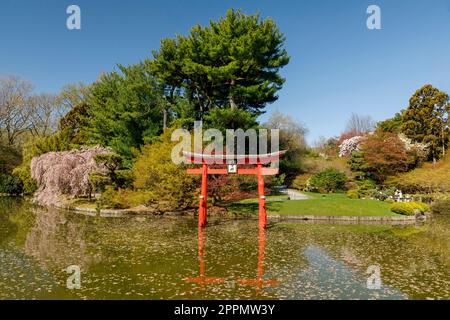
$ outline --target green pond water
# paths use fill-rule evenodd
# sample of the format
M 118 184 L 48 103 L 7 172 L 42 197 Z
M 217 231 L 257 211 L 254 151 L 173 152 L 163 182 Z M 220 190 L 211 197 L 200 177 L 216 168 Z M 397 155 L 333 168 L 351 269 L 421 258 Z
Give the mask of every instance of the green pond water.
M 435 215 L 433 220 L 426 223 L 406 226 L 378 225 L 349 225 L 294 222 L 271 223 L 267 231 L 259 232 L 256 219 L 211 219 L 208 228 L 199 233 L 195 217 L 169 217 L 159 218 L 141 217 L 111 218 L 86 216 L 59 210 L 35 207 L 20 199 L 0 198 L 0 299 L 450 299 L 450 213 Z M 73 265 L 79 266 L 81 271 L 81 289 L 67 289 L 67 268 Z M 371 265 L 380 267 L 381 287 L 373 289 L 367 287 L 368 274 L 367 270 Z

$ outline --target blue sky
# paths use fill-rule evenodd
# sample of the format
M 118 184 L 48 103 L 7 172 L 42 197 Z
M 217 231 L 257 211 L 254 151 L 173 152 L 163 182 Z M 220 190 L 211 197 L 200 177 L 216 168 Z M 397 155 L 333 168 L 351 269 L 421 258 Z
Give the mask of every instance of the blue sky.
M 89 0 L 0 0 L 0 74 L 15 74 L 34 82 L 37 92 L 56 92 L 65 84 L 79 81 L 89 83 L 95 80 L 99 73 L 112 70 L 117 63 L 132 64 L 150 56 L 151 50 L 157 49 L 161 38 L 187 33 L 190 27 L 198 23 L 204 24 L 223 15 L 230 8 L 240 8 L 247 13 L 260 13 L 264 17 L 273 17 L 286 37 L 286 46 L 292 61 L 282 72 L 287 84 L 279 93 L 279 100 L 268 107 L 268 114 L 274 110 L 282 111 L 304 124 L 309 130 L 308 141 L 312 142 L 320 136 L 339 135 L 352 112 L 371 116 L 377 120 L 385 119 L 406 106 L 412 93 L 425 83 L 430 83 L 442 90 L 450 92 L 450 0 L 371 0 L 309 0 L 305 1 L 269 0 L 228 1 L 224 0 L 149 0 L 145 1 Z M 82 13 L 82 30 L 70 31 L 66 28 L 66 8 L 71 4 L 80 5 Z M 382 15 L 382 30 L 368 30 L 366 26 L 366 9 L 371 3 L 380 6 Z

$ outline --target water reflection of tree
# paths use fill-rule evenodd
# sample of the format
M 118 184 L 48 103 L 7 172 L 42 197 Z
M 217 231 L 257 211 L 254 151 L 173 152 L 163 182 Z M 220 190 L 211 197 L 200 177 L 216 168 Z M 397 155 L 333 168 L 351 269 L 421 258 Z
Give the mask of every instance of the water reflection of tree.
M 68 213 L 60 210 L 51 208 L 47 209 L 35 207 L 31 209 L 35 217 L 34 225 L 27 234 L 25 244 L 25 252 L 36 259 L 44 268 L 51 269 L 57 268 L 64 271 L 69 265 L 78 265 L 83 269 L 87 269 L 92 264 L 99 261 L 101 256 L 95 243 L 89 243 L 86 237 L 88 236 L 86 220 L 81 217 L 78 219 L 68 218 Z M 96 236 L 91 234 L 89 237 Z
M 1 245 L 8 240 L 11 236 L 17 232 L 17 226 L 9 220 L 9 217 L 5 214 L 0 214 L 0 245 Z
M 8 240 L 12 236 L 16 233 L 18 229 L 17 225 L 10 220 L 10 217 L 14 214 L 20 206 L 20 202 L 15 199 L 16 198 L 4 197 L 0 196 L 0 245 Z

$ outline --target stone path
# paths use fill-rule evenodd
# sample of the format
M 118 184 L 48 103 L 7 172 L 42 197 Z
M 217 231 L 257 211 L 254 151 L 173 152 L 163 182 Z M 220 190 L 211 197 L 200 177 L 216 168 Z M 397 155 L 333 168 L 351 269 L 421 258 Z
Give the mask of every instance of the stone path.
M 290 200 L 306 200 L 310 199 L 308 196 L 296 190 L 292 189 L 287 189 L 285 192 L 289 197 Z

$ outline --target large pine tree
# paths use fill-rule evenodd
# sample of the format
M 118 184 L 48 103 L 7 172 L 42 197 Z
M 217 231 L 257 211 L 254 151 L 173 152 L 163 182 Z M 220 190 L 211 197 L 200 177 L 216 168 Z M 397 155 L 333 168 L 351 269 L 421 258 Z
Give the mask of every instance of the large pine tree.
M 448 94 L 439 90 L 431 85 L 427 84 L 415 92 L 415 94 L 410 99 L 408 108 L 403 113 L 403 123 L 401 127 L 401 131 L 414 141 L 428 144 L 430 153 L 430 157 L 434 160 L 445 154 L 449 139 L 449 115 L 450 107 Z
M 260 114 L 266 105 L 277 100 L 277 91 L 281 89 L 284 80 L 278 71 L 290 61 L 284 46 L 284 37 L 272 19 L 262 20 L 259 15 L 246 15 L 239 11 L 229 10 L 225 16 L 217 21 L 211 21 L 209 26 L 203 27 L 198 25 L 192 28 L 188 36 L 179 36 L 173 39 L 162 39 L 160 50 L 153 52 L 154 60 L 149 62 L 153 72 L 165 87 L 167 96 L 171 100 L 177 89 L 189 99 L 195 107 L 200 116 L 212 108 L 238 108 L 255 114 Z

